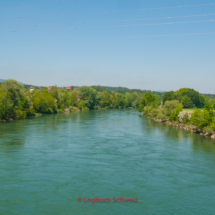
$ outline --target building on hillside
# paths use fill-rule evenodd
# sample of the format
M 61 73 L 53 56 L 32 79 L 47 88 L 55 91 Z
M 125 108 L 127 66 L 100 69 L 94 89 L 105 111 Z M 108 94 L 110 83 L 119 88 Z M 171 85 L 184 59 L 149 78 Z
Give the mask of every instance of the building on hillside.
M 40 87 L 36 90 L 39 90 L 41 93 L 43 89 Z
M 50 86 L 48 87 L 48 91 L 52 91 L 50 90 L 54 87 Z
M 66 90 L 70 91 L 71 89 L 72 91 L 71 87 L 67 87 Z
M 77 97 L 78 103 L 81 99 L 81 96 L 78 95 Z
M 65 87 L 58 87 L 59 90 L 61 90 L 65 89 Z

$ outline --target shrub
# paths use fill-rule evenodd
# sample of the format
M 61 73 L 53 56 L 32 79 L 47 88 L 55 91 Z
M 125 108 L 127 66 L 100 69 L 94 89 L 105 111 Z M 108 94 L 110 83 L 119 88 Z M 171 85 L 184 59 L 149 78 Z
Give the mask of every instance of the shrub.
M 212 122 L 210 125 L 210 126 L 214 131 L 215 129 L 215 122 Z
M 145 106 L 143 111 L 144 113 L 144 115 L 150 115 L 151 112 L 153 108 L 152 106 Z
M 164 106 L 165 115 L 168 116 L 170 116 L 172 113 L 176 108 L 176 107 L 180 105 L 182 108 L 182 106 L 179 102 L 178 100 L 174 100 L 172 101 L 166 101 L 165 105 Z
M 160 112 L 157 116 L 158 119 L 165 120 L 167 119 L 167 116 L 161 113 Z
M 205 133 L 209 133 L 207 134 L 211 135 L 213 134 L 213 129 L 211 127 L 207 126 L 208 127 L 203 128 L 203 132 Z
M 183 122 L 187 123 L 188 122 L 190 121 L 192 113 L 191 112 L 181 111 L 178 116 L 178 119 L 180 123 Z
M 57 109 L 57 113 L 64 113 L 64 109 Z
M 144 108 L 140 106 L 139 108 L 139 112 L 143 112 Z
M 78 111 L 80 109 L 78 107 L 70 106 L 69 109 L 71 112 Z
M 151 113 L 151 117 L 156 118 L 159 113 L 159 109 L 153 108 L 155 109 L 152 109 Z
M 200 111 L 202 110 L 195 110 L 191 117 L 191 123 L 199 128 L 203 128 L 208 126 L 211 122 L 211 118 L 209 112 L 206 110 Z
M 182 106 L 183 105 L 179 104 L 178 105 L 175 110 L 174 110 L 170 116 L 170 120 L 173 121 L 178 121 L 179 117 L 178 116 L 179 114 L 182 110 Z

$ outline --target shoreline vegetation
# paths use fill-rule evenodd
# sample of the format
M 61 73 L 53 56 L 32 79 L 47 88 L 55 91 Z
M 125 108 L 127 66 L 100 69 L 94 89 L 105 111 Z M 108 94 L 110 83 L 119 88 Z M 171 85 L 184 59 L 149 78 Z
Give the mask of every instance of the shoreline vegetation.
M 186 88 L 182 88 L 175 92 L 171 91 L 164 94 L 161 103 L 157 100 L 156 96 L 151 93 L 144 94 L 140 102 L 139 112 L 143 112 L 143 115 L 149 118 L 158 122 L 164 123 L 178 128 L 182 128 L 185 130 L 189 130 L 194 133 L 197 133 L 203 136 L 210 137 L 215 140 L 215 99 L 211 99 L 207 96 L 201 95 L 195 90 Z
M 15 80 L 9 79 L 0 84 L 0 122 L 12 121 L 16 119 L 24 118 L 30 116 L 39 116 L 43 114 L 48 114 L 65 113 L 89 110 L 96 109 L 110 109 L 133 108 L 139 108 L 139 103 L 143 95 L 147 91 L 137 90 L 130 90 L 126 88 L 115 88 L 111 91 L 111 87 L 94 86 L 88 87 L 89 86 L 75 87 L 59 87 L 55 86 L 45 87 L 40 87 L 25 85 L 21 84 Z M 158 96 L 159 98 L 159 92 L 157 92 Z
M 55 86 L 45 87 L 39 87 L 19 84 L 20 83 L 13 79 L 9 79 L 0 84 L 0 122 L 5 122 L 30 116 L 39 116 L 43 114 L 68 113 L 96 109 L 110 109 L 133 108 L 138 108 L 141 113 L 145 116 L 156 121 L 194 132 L 215 139 L 215 98 L 210 98 L 206 95 L 203 95 L 193 89 L 183 88 L 176 91 L 172 91 L 163 93 L 139 90 L 130 90 L 126 88 L 115 88 L 98 86 L 69 87 L 65 88 Z

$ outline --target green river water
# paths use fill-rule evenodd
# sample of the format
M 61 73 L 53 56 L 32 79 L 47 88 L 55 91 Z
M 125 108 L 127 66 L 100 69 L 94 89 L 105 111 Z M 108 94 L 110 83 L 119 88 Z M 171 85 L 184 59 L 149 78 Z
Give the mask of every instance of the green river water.
M 141 116 L 137 110 L 101 110 L 78 112 L 67 114 L 46 115 L 0 124 L 0 215 L 60 215 L 69 214 L 123 215 L 127 214 L 172 215 L 177 214 L 206 215 L 215 214 L 215 141 L 190 132 L 164 125 L 150 120 Z M 106 203 L 85 203 L 83 198 L 111 198 L 112 202 Z M 113 197 L 120 198 L 138 198 L 138 203 L 130 202 L 113 202 Z M 78 196 L 82 198 L 82 202 L 77 201 Z

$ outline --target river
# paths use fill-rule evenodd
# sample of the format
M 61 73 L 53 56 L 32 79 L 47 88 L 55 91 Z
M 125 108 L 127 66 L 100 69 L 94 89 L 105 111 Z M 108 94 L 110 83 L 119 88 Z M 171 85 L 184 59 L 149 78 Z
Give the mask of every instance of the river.
M 158 123 L 142 117 L 138 111 L 133 109 L 127 110 L 100 110 L 77 112 L 66 114 L 46 115 L 0 124 L 0 215 L 38 215 L 91 214 L 102 215 L 111 214 L 117 215 L 134 214 L 165 215 L 169 214 L 192 215 L 215 214 L 214 204 L 215 200 L 215 141 L 187 131 Z M 83 198 L 110 198 L 112 202 L 106 203 L 85 203 Z M 138 202 L 114 202 L 112 197 L 121 198 L 137 198 Z M 77 201 L 78 196 L 82 198 L 82 202 Z

